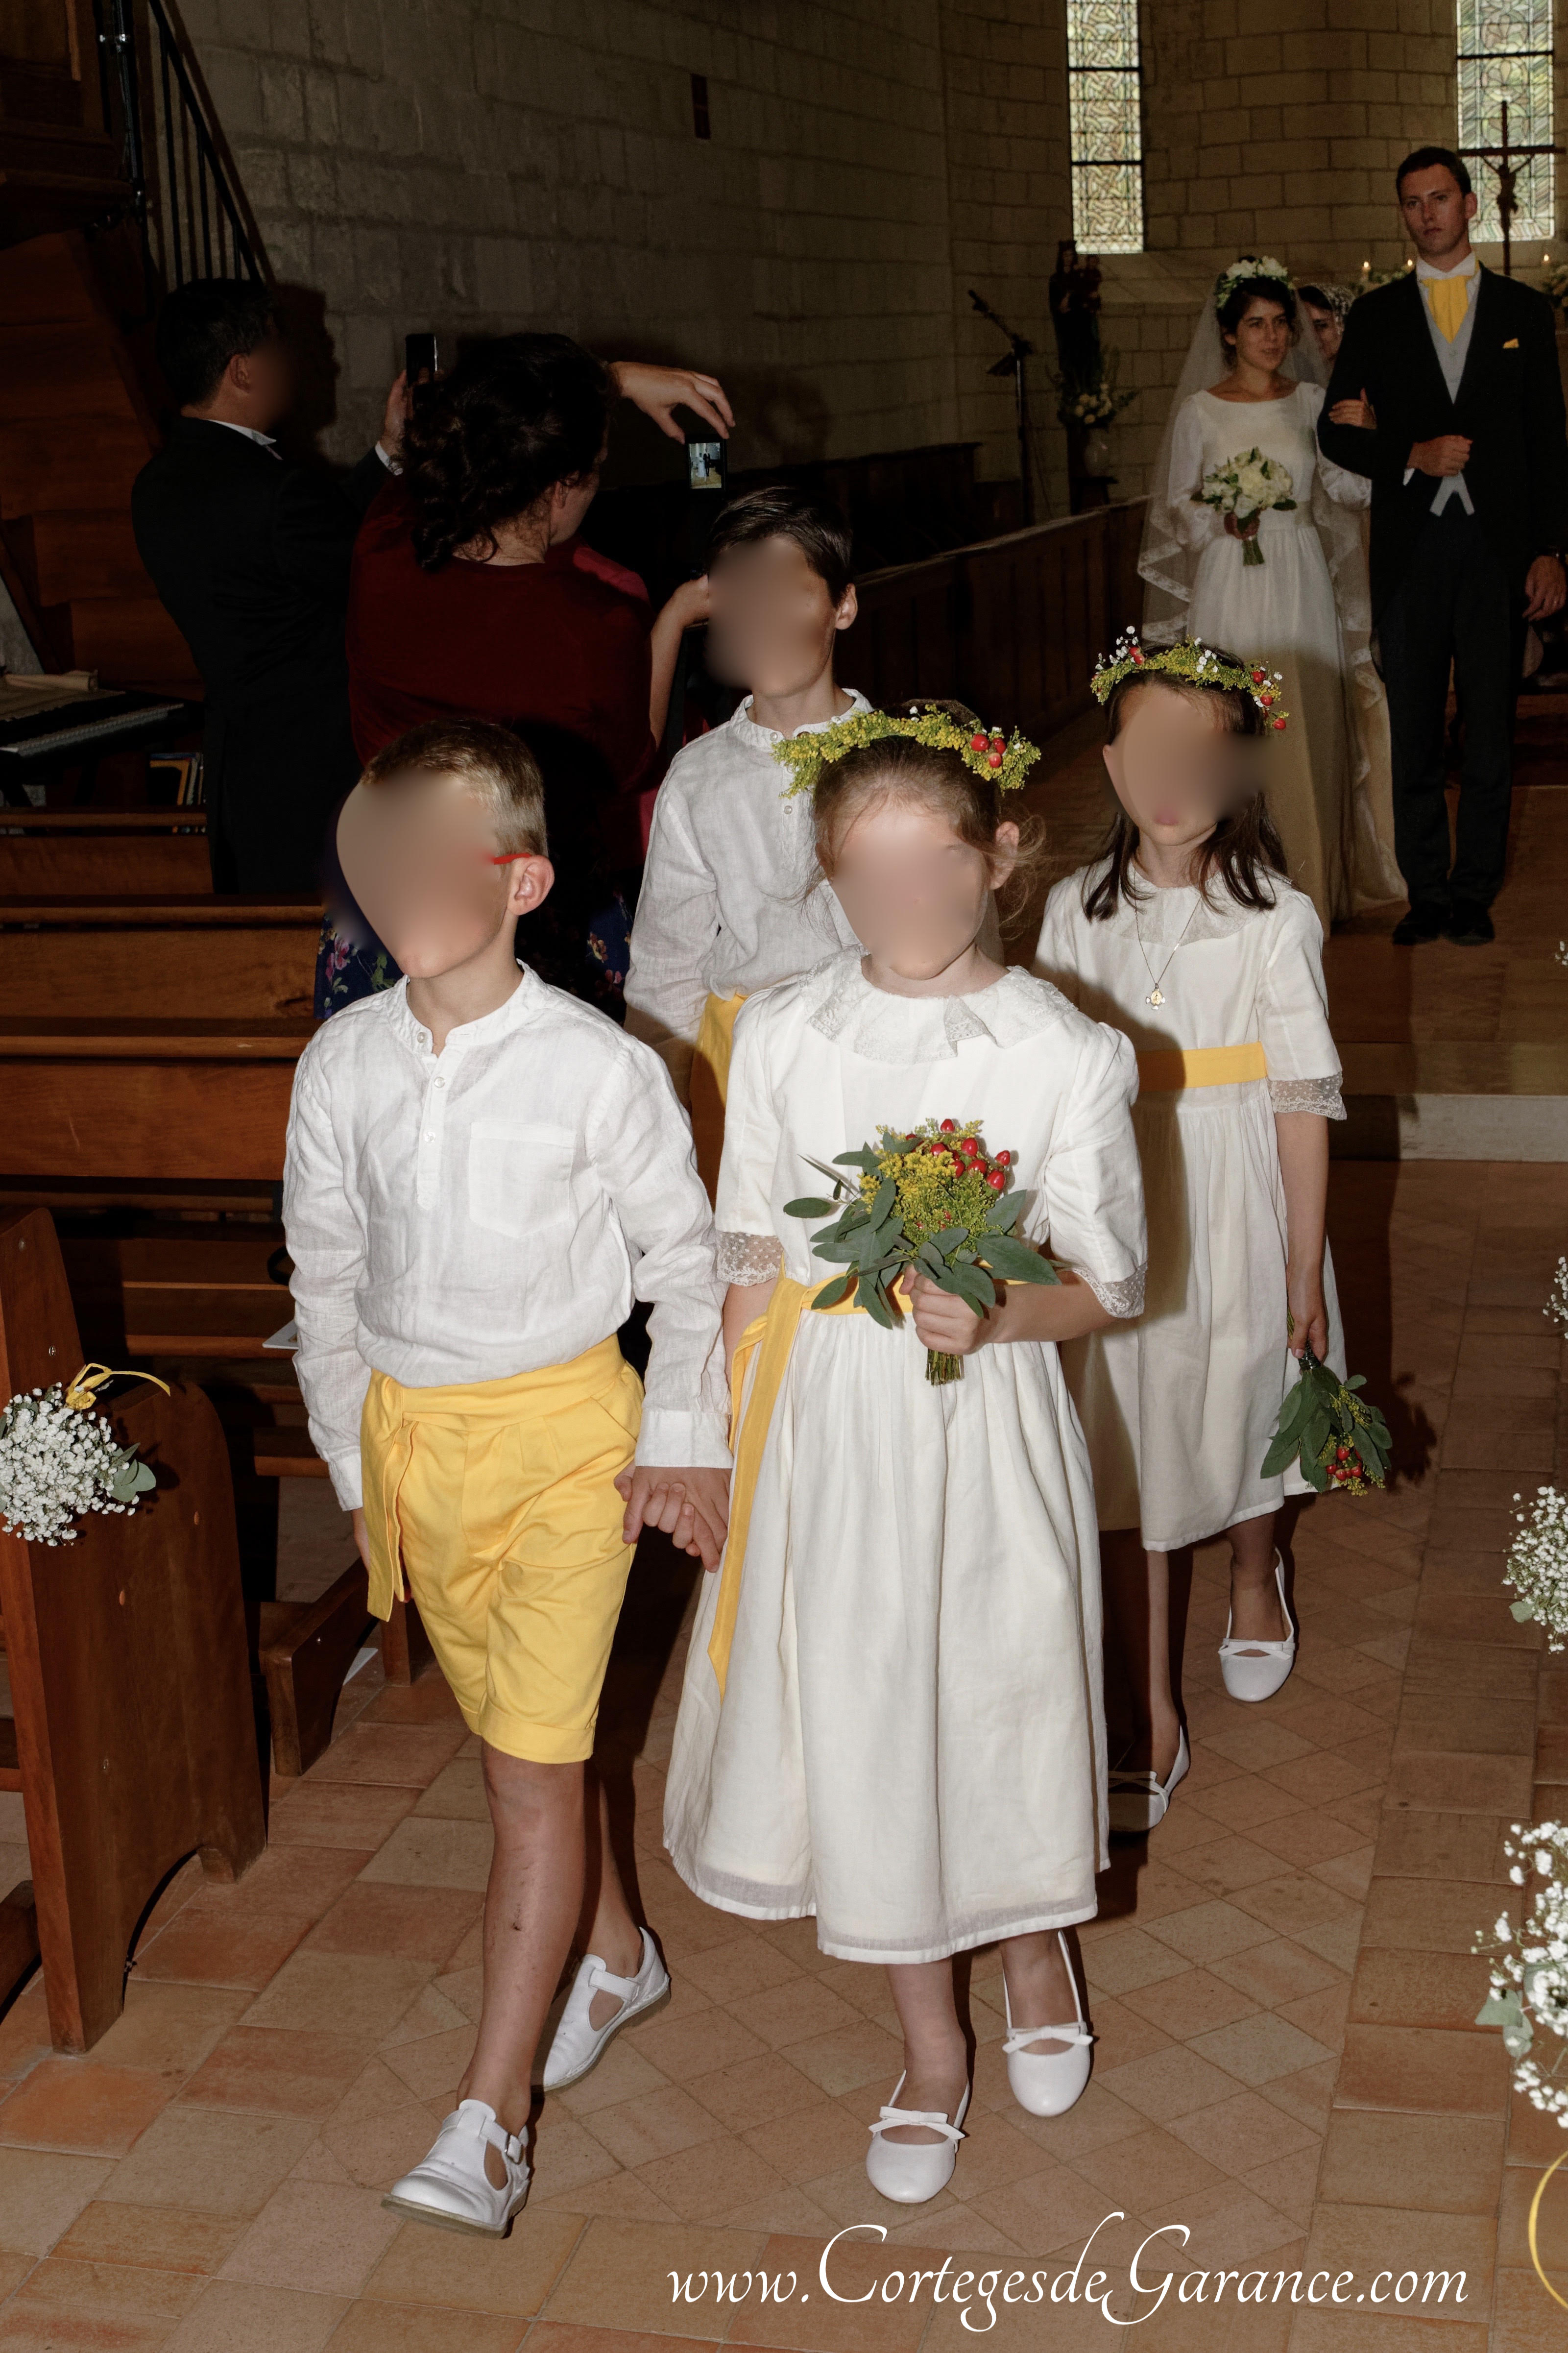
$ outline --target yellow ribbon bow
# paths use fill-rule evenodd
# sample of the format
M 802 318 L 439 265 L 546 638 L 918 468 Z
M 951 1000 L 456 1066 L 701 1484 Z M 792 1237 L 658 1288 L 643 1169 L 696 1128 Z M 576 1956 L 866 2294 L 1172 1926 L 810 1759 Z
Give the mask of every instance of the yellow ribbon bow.
M 1424 281 L 1434 318 L 1446 341 L 1452 343 L 1464 321 L 1469 303 L 1470 280 L 1467 277 L 1430 279 Z
M 167 1395 L 171 1394 L 169 1385 L 151 1374 L 89 1362 L 83 1365 L 64 1389 L 64 1402 L 68 1407 L 83 1410 L 94 1408 L 98 1400 L 98 1392 L 110 1380 L 117 1377 L 129 1377 L 151 1382 Z

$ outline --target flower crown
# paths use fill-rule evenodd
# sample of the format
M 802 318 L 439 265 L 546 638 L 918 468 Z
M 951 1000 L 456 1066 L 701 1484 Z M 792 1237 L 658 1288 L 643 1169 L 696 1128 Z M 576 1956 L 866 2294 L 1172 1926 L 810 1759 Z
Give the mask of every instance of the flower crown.
M 1292 284 L 1287 266 L 1276 258 L 1268 256 L 1246 255 L 1239 258 L 1219 275 L 1215 285 L 1213 301 L 1216 314 L 1222 310 L 1233 291 L 1240 285 L 1260 279 L 1279 280 L 1289 289 Z
M 1289 715 L 1279 702 L 1283 676 L 1259 663 L 1245 664 L 1224 658 L 1189 636 L 1166 648 L 1146 652 L 1132 629 L 1124 631 L 1110 660 L 1102 660 L 1092 677 L 1091 691 L 1102 705 L 1117 685 L 1129 677 L 1143 671 L 1173 678 L 1187 685 L 1247 693 L 1274 732 L 1284 732 Z
M 858 748 L 900 735 L 933 748 L 958 752 L 973 771 L 1005 793 L 1021 786 L 1030 767 L 1039 759 L 1039 750 L 1016 729 L 1010 739 L 994 731 L 970 729 L 945 711 L 912 704 L 907 716 L 896 716 L 879 711 L 853 712 L 827 726 L 783 739 L 774 747 L 774 757 L 792 773 L 783 798 L 816 789 L 825 767 Z

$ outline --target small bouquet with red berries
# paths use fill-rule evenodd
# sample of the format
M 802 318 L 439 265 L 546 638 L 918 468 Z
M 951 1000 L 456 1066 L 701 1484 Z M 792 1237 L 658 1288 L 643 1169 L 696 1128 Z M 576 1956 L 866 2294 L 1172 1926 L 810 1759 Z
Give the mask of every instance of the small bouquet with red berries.
M 907 1268 L 923 1273 L 942 1290 L 963 1299 L 979 1317 L 995 1304 L 997 1281 L 1050 1284 L 1060 1281 L 1053 1262 L 1015 1235 L 1025 1197 L 1015 1188 L 1013 1155 L 1005 1150 L 988 1155 L 975 1124 L 944 1119 L 911 1131 L 879 1130 L 878 1143 L 837 1155 L 832 1167 L 810 1162 L 834 1187 L 832 1198 L 805 1198 L 785 1204 L 785 1214 L 808 1219 L 839 1213 L 832 1227 L 812 1238 L 815 1255 L 848 1270 L 821 1292 L 812 1304 L 826 1310 L 856 1290 L 857 1303 L 889 1330 L 900 1321 L 893 1289 Z M 961 1357 L 928 1350 L 927 1378 L 935 1385 L 963 1377 Z M 860 1172 L 856 1179 L 836 1174 L 841 1166 Z
M 1382 1413 L 1358 1395 L 1365 1384 L 1363 1376 L 1353 1376 L 1344 1382 L 1318 1360 L 1309 1345 L 1301 1353 L 1300 1380 L 1286 1398 L 1261 1470 L 1265 1478 L 1281 1475 L 1298 1460 L 1301 1475 L 1317 1493 L 1339 1490 L 1358 1495 L 1384 1485 L 1392 1440 Z

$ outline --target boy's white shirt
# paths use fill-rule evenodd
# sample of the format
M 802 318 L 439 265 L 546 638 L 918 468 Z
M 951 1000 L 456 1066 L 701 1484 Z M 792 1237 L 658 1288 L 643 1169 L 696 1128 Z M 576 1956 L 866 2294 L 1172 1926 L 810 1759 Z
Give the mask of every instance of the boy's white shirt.
M 809 795 L 784 798 L 788 774 L 773 754 L 782 734 L 752 720 L 750 694 L 729 721 L 679 752 L 658 793 L 630 947 L 625 992 L 629 1030 L 659 1049 L 683 1089 L 706 997 L 752 994 L 812 968 L 840 950 L 858 944 L 830 885 L 823 881 L 803 899 L 813 863 Z M 871 708 L 863 693 L 848 689 L 851 702 L 842 717 Z M 805 734 L 835 723 L 825 720 L 795 731 Z
M 727 1413 L 713 1228 L 685 1121 L 660 1059 L 599 1013 L 544 984 L 525 966 L 518 990 L 497 1011 L 453 1029 L 441 1054 L 406 1004 L 406 983 L 343 1008 L 313 1037 L 296 1071 L 288 1134 L 283 1208 L 300 1340 L 296 1366 L 314 1441 L 345 1510 L 361 1505 L 360 1419 L 373 1369 L 412 1388 L 482 1382 L 569 1363 L 619 1329 L 636 1298 L 653 1304 L 638 1462 L 728 1468 Z

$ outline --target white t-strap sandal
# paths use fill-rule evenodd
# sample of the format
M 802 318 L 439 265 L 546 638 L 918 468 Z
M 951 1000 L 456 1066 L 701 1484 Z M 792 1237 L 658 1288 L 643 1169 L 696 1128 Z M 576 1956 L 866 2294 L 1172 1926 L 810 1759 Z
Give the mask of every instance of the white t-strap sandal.
M 442 2227 L 499 2237 L 505 2237 L 528 2195 L 531 2174 L 523 2157 L 524 2135 L 507 2135 L 489 2105 L 470 2097 L 447 2116 L 428 2156 L 393 2186 L 382 2201 L 385 2208 Z M 494 2147 L 500 2155 L 506 2179 L 499 2189 L 490 2179 L 486 2162 L 486 2149 Z

